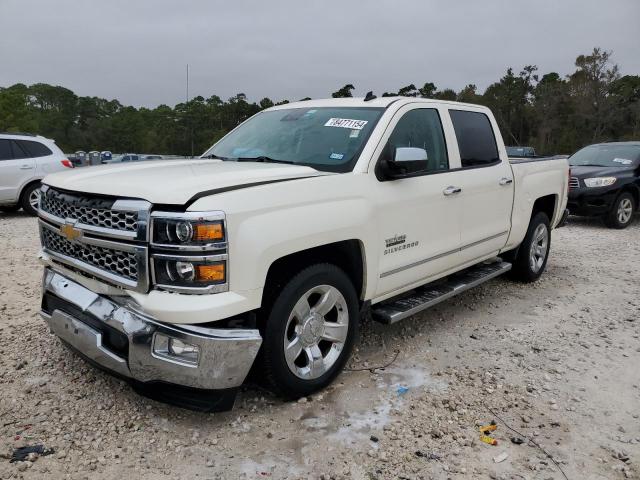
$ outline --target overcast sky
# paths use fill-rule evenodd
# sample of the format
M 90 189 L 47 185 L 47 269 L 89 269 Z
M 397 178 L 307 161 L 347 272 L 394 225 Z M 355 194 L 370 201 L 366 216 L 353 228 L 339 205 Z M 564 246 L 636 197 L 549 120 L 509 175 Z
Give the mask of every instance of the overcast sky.
M 475 83 L 481 91 L 502 75 L 510 65 L 517 71 L 526 64 L 537 64 L 541 72 L 571 73 L 576 56 L 598 46 L 611 51 L 623 74 L 640 74 L 640 0 L 360 0 L 232 0 L 0 0 L 0 86 L 41 82 L 64 86 L 81 95 L 115 98 L 125 104 L 153 106 L 184 101 L 186 64 L 190 64 L 190 95 L 218 95 L 225 99 L 241 91 L 254 101 L 266 96 L 274 100 L 325 97 L 346 83 L 354 83 L 358 96 L 372 90 L 379 94 L 412 83 L 419 87 L 428 81 L 458 90 L 468 83 Z

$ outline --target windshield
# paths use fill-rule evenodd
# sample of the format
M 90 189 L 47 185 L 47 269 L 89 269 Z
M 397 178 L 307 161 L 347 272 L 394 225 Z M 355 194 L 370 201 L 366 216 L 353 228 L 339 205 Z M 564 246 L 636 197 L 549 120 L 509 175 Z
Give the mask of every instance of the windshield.
M 257 161 L 280 163 L 290 163 L 309 166 L 321 171 L 344 172 L 351 171 L 372 130 L 383 112 L 382 108 L 366 108 L 346 107 L 340 108 L 301 108 L 283 109 L 261 112 L 227 135 L 205 153 L 201 157 L 216 157 L 224 160 Z
M 580 150 L 569 158 L 569 164 L 572 166 L 593 166 L 616 167 L 623 167 L 638 163 L 640 159 L 640 146 L 636 145 L 608 145 L 591 145 Z

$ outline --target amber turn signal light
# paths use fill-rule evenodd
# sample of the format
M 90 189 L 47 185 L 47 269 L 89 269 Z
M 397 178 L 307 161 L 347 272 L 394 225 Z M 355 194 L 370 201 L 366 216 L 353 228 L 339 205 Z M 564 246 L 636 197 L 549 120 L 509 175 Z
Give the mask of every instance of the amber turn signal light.
M 196 280 L 200 282 L 223 282 L 225 279 L 225 263 L 219 263 L 217 264 L 211 264 L 195 265 L 196 269 Z
M 193 240 L 198 241 L 219 241 L 223 239 L 224 235 L 223 228 L 221 223 L 204 223 L 200 224 L 195 224 L 194 227 Z

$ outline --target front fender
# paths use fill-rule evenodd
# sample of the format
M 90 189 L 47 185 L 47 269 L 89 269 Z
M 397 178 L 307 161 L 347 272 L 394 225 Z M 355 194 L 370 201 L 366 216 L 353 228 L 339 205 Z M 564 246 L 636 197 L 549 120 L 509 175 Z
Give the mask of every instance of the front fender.
M 359 239 L 364 247 L 364 264 L 368 264 L 367 259 L 373 258 L 373 253 L 366 250 L 373 242 L 362 241 L 374 235 L 373 213 L 370 204 L 363 199 L 351 198 L 313 204 L 300 204 L 261 213 L 257 215 L 237 219 L 231 216 L 228 221 L 230 228 L 229 236 L 230 290 L 250 290 L 264 287 L 267 274 L 270 267 L 275 261 L 288 255 L 315 247 L 346 240 Z M 371 285 L 375 278 L 367 278 L 372 273 L 365 267 L 365 285 Z

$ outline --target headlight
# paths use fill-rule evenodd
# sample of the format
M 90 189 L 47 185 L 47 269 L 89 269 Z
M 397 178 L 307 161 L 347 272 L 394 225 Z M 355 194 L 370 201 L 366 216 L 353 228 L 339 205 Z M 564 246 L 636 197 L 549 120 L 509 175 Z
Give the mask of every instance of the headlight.
M 195 256 L 176 256 L 168 254 L 152 254 L 154 282 L 158 287 L 181 291 L 196 293 L 200 291 L 204 293 L 214 290 L 216 286 L 226 285 L 226 260 L 222 259 L 227 255 Z
M 595 177 L 593 178 L 588 178 L 584 179 L 584 182 L 587 187 L 599 187 L 610 186 L 616 182 L 616 177 Z
M 153 232 L 152 243 L 159 245 L 187 245 L 200 246 L 224 242 L 225 238 L 224 223 L 220 220 L 210 220 L 201 218 L 188 219 L 153 217 Z
M 228 291 L 228 262 L 226 220 L 223 212 L 214 211 L 212 212 L 152 212 L 151 217 L 151 243 L 150 250 L 153 286 L 156 288 L 181 293 L 201 294 Z

